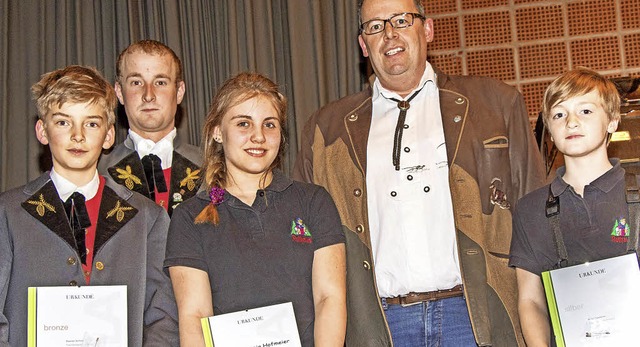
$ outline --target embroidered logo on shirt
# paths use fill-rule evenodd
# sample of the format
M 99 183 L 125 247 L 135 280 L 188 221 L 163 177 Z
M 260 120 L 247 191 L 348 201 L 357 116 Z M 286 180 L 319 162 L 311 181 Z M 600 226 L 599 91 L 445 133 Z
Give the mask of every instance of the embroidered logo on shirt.
M 629 225 L 623 216 L 615 221 L 611 234 L 611 240 L 616 243 L 624 243 L 628 242 L 628 238 L 630 231 Z
M 27 201 L 28 204 L 34 205 L 36 206 L 36 210 L 39 216 L 42 217 L 45 215 L 46 210 L 48 210 L 54 213 L 56 213 L 55 209 L 52 205 L 45 201 L 43 194 L 40 194 L 39 199 L 38 201 L 30 200 Z
M 291 231 L 291 236 L 293 241 L 300 243 L 312 243 L 312 237 L 311 233 L 308 229 L 301 218 L 297 218 L 292 222 Z
M 124 180 L 125 185 L 128 189 L 133 190 L 135 184 L 141 185 L 142 183 L 140 179 L 132 173 L 132 169 L 131 169 L 130 165 L 126 165 L 125 169 L 124 170 L 120 168 L 116 168 L 116 170 L 119 174 L 117 177 Z

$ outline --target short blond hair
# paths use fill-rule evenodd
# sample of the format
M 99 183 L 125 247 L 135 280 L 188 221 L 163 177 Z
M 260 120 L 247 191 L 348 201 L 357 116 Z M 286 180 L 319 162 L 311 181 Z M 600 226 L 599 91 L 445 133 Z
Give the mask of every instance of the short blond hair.
M 113 87 L 95 68 L 76 65 L 71 65 L 64 68 L 56 70 L 43 74 L 40 80 L 31 87 L 33 98 L 35 100 L 39 115 L 39 119 L 43 120 L 54 105 L 61 107 L 66 103 L 88 103 L 96 105 L 100 107 L 104 110 L 109 125 L 115 124 L 115 115 L 114 110 L 117 105 L 117 98 Z
M 182 62 L 174 51 L 166 45 L 158 41 L 152 40 L 141 40 L 130 45 L 119 54 L 116 64 L 116 78 L 117 82 L 122 84 L 122 72 L 124 69 L 124 64 L 125 56 L 137 52 L 142 52 L 149 55 L 154 55 L 163 56 L 167 54 L 170 56 L 175 65 L 176 69 L 175 83 L 183 82 L 183 71 Z
M 561 75 L 552 82 L 547 88 L 544 94 L 542 105 L 542 117 L 544 125 L 548 128 L 548 122 L 551 116 L 551 109 L 560 103 L 565 101 L 570 98 L 586 94 L 594 91 L 598 92 L 609 121 L 620 121 L 620 110 L 621 98 L 616 86 L 608 79 L 596 72 L 589 69 L 580 67 L 566 72 Z

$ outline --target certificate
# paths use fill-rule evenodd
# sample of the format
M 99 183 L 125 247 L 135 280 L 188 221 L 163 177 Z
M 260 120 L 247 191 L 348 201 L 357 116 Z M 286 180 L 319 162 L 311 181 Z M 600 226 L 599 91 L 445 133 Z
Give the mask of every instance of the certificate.
M 127 296 L 126 285 L 116 286 L 90 286 L 74 287 L 70 286 L 50 287 L 29 287 L 28 292 L 28 347 L 43 347 L 54 346 L 58 347 L 111 346 L 127 346 Z
M 640 313 L 640 273 L 637 256 L 633 253 L 621 256 L 541 273 L 556 341 L 558 347 L 569 346 L 637 346 L 638 317 Z
M 213 316 L 201 320 L 205 341 L 207 347 L 252 347 L 301 347 L 292 302 L 286 303 Z

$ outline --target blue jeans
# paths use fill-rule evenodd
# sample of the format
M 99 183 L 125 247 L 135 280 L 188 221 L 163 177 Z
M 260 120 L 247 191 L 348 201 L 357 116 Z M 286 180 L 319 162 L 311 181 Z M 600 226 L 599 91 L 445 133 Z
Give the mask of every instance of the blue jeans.
M 464 296 L 456 297 L 415 304 L 410 306 L 392 305 L 387 305 L 383 298 L 383 307 L 390 329 L 394 346 L 399 347 L 458 347 L 477 346 L 474 337 Z

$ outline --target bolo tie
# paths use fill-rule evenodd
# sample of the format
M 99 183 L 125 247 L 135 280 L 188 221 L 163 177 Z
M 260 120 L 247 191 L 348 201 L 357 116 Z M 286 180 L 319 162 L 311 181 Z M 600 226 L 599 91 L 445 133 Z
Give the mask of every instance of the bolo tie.
M 392 161 L 396 171 L 400 171 L 400 161 L 401 147 L 402 137 L 407 110 L 410 108 L 410 101 L 424 88 L 424 84 L 420 89 L 413 93 L 408 99 L 404 100 L 399 100 L 395 98 L 388 98 L 391 100 L 397 102 L 397 106 L 400 111 L 394 135 L 394 141 L 392 157 Z

